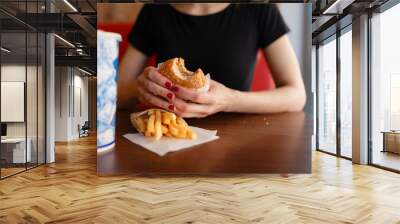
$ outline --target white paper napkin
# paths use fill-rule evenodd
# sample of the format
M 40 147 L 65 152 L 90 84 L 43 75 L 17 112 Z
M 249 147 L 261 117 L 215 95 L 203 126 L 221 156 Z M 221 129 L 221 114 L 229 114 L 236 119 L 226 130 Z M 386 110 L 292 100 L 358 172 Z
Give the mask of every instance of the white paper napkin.
M 141 146 L 152 152 L 156 153 L 160 156 L 163 156 L 169 152 L 178 151 L 182 149 L 190 147 L 212 141 L 218 139 L 217 132 L 216 130 L 208 130 L 191 126 L 190 128 L 197 134 L 197 138 L 195 140 L 185 139 L 172 138 L 163 136 L 160 140 L 154 140 L 156 139 L 146 137 L 138 133 L 131 133 L 123 135 L 126 138 L 132 142 Z

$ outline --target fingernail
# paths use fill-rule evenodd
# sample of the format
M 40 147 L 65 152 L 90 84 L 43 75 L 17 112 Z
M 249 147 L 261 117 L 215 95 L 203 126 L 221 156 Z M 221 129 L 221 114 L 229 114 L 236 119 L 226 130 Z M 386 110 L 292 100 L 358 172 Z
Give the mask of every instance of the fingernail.
M 165 85 L 169 90 L 172 86 L 173 85 L 169 82 L 166 82 Z
M 173 95 L 172 93 L 168 93 L 167 96 L 169 99 L 172 99 Z
M 174 110 L 174 106 L 173 105 L 169 105 L 169 107 L 168 108 L 173 111 Z
M 177 92 L 178 92 L 179 88 L 177 86 L 173 86 L 171 89 L 172 91 Z

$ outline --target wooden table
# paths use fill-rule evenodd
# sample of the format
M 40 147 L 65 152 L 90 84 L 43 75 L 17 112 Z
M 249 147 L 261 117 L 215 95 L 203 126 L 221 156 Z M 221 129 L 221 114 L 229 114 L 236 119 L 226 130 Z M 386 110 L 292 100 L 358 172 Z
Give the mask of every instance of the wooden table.
M 383 148 L 382 152 L 390 152 L 398 154 L 400 154 L 400 131 L 384 131 L 380 133 L 384 134 L 383 135 Z
M 146 173 L 157 174 L 222 174 L 245 173 L 311 173 L 311 139 L 313 128 L 313 120 L 303 112 L 268 115 L 231 114 L 223 113 L 200 119 L 186 119 L 190 125 L 212 130 L 218 130 L 218 135 L 220 139 L 201 145 L 175 152 L 171 152 L 163 156 L 159 156 L 131 142 L 121 135 L 135 132 L 129 121 L 129 111 L 117 111 L 117 118 L 116 143 L 114 148 L 106 152 L 98 153 L 97 160 L 97 171 L 99 175 L 140 174 Z

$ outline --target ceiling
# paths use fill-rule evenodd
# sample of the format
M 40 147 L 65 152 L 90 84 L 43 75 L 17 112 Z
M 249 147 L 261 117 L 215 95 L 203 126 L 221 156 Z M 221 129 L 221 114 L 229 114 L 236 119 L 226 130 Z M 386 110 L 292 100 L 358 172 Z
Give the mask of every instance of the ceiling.
M 331 1 L 319 1 L 313 5 L 313 26 L 312 30 L 313 44 L 317 44 L 326 39 L 334 34 L 339 30 L 351 24 L 353 17 L 356 17 L 363 13 L 372 12 L 390 0 L 338 0 L 334 1 L 330 0 Z
M 29 60 L 36 57 L 38 50 L 36 37 L 37 33 L 51 32 L 59 35 L 55 39 L 55 44 L 56 64 L 65 64 L 77 66 L 84 64 L 84 67 L 92 71 L 96 71 L 96 13 L 97 0 L 47 0 L 47 5 L 45 0 L 0 0 L 0 28 L 2 32 L 2 45 L 12 51 L 8 53 L 2 51 L 2 55 L 7 54 L 7 60 L 13 62 Z M 44 46 L 40 45 L 38 47 L 41 48 Z M 77 64 L 71 64 L 72 61 Z M 68 57 L 72 57 L 70 61 Z

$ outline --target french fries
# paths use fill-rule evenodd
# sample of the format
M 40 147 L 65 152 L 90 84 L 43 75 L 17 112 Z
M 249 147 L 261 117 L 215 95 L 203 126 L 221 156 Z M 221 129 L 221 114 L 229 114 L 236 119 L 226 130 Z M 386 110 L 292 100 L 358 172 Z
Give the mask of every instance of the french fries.
M 147 125 L 147 130 L 145 132 L 146 134 L 144 135 L 148 136 L 152 136 L 155 132 L 155 115 L 153 114 L 151 114 L 148 120 Z M 140 119 L 139 116 L 138 119 Z
M 179 138 L 186 139 L 196 139 L 197 137 L 196 133 L 192 131 L 185 121 L 180 117 L 178 117 L 173 113 L 156 109 L 151 109 L 144 113 L 139 115 L 131 114 L 131 121 L 138 131 L 147 137 L 154 137 L 157 141 L 163 136 Z
M 161 119 L 161 112 L 158 110 L 157 109 L 155 116 L 156 117 L 155 122 L 155 132 L 154 136 L 156 140 L 159 140 L 162 136 Z
M 146 127 L 145 122 L 143 119 L 139 119 L 135 118 L 136 123 L 138 127 L 138 131 L 143 133 L 144 132 L 146 131 Z

